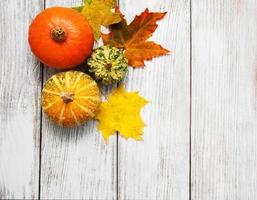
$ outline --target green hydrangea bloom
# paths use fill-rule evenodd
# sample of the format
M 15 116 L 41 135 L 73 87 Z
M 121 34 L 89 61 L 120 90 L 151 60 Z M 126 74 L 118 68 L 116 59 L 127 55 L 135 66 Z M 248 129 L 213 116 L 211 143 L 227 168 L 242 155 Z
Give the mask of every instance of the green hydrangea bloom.
M 124 55 L 122 51 L 115 47 L 107 46 L 101 46 L 94 50 L 91 56 L 87 61 L 87 63 L 89 67 L 89 72 L 91 72 L 94 76 L 96 80 L 101 81 L 106 85 L 107 85 L 121 81 L 125 76 L 128 70 L 128 62 Z

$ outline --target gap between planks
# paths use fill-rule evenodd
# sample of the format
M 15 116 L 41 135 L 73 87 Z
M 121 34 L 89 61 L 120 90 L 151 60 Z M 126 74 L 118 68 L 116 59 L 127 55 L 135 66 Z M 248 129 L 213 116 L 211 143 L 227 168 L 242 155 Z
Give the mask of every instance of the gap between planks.
M 191 174 L 191 162 L 192 158 L 191 153 L 192 155 L 191 149 L 192 145 L 192 136 L 191 138 L 192 131 L 191 127 L 192 123 L 192 88 L 192 0 L 190 0 L 189 3 L 189 15 L 190 17 L 189 21 L 190 31 L 189 35 L 190 39 L 189 38 L 190 44 L 189 43 L 190 49 L 190 67 L 189 71 L 190 81 L 189 92 L 190 90 L 189 99 L 190 97 L 189 101 L 190 105 L 189 106 L 189 178 L 188 176 L 189 182 L 189 200 L 191 200 L 191 195 L 192 191 L 191 184 L 192 179 Z
M 42 107 L 40 104 L 40 133 L 39 140 L 40 138 L 39 145 L 39 175 L 38 192 L 38 199 L 40 200 L 41 198 L 41 165 L 42 149 L 42 132 L 43 118 Z M 44 64 L 40 62 L 40 66 L 41 70 L 40 69 L 41 75 L 41 91 L 42 91 L 44 83 Z M 47 0 L 43 0 L 43 10 L 44 10 L 46 6 L 46 2 L 45 1 Z
M 41 165 L 42 159 L 41 161 L 42 153 L 42 134 L 43 116 L 43 112 L 41 104 L 40 105 L 40 134 L 39 151 L 39 179 L 38 188 L 39 186 L 38 191 L 38 199 L 40 200 L 41 198 Z M 41 70 L 40 69 L 41 75 L 41 91 L 42 91 L 44 84 L 44 64 L 40 62 L 40 66 Z M 46 6 L 46 0 L 43 0 L 43 10 L 45 10 Z

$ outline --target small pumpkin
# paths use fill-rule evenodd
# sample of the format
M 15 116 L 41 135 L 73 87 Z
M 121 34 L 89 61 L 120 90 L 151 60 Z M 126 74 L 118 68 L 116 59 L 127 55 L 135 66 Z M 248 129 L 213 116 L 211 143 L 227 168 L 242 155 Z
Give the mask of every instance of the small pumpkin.
M 100 101 L 100 94 L 99 89 L 95 81 L 88 75 L 82 72 L 74 71 L 68 71 L 66 72 L 62 72 L 55 75 L 48 79 L 43 88 L 42 95 L 42 109 L 48 117 L 61 126 L 70 127 L 82 124 L 90 119 L 94 118 L 97 111 Z
M 93 73 L 94 76 L 96 80 L 98 80 L 102 81 L 106 85 L 119 82 L 120 81 L 124 78 L 128 70 L 128 62 L 124 55 L 122 51 L 115 47 L 113 47 L 106 45 L 108 46 L 101 46 L 94 50 L 91 56 L 87 61 L 87 63 L 89 67 L 89 72 Z
M 85 17 L 73 9 L 61 7 L 53 7 L 45 10 L 36 16 L 36 17 L 32 22 L 29 28 L 29 36 L 28 40 L 32 51 L 41 62 L 51 67 L 62 69 L 69 69 L 74 67 L 82 63 L 91 53 L 93 47 L 94 39 L 92 30 Z

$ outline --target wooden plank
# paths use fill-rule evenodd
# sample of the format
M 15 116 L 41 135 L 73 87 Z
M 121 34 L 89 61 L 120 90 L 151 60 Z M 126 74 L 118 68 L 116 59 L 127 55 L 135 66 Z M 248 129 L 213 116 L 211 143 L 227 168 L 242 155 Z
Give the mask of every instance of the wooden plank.
M 257 165 L 257 106 L 256 102 L 257 98 L 257 84 L 256 77 L 257 55 L 257 0 L 251 0 L 240 1 L 236 0 L 200 0 L 202 1 L 193 0 L 192 3 L 192 185 L 192 199 L 224 200 L 231 199 L 257 199 L 257 175 L 256 171 Z
M 75 199 L 100 200 L 105 199 L 107 200 L 116 199 L 116 190 L 117 186 L 116 179 L 116 138 L 112 138 L 107 145 L 104 141 L 102 137 L 97 131 L 96 123 L 92 121 L 81 127 L 68 129 L 69 128 L 60 128 L 53 124 L 43 117 L 42 140 L 42 166 L 41 199 Z M 80 5 L 82 1 L 76 0 L 54 0 L 50 1 L 46 1 L 46 7 L 57 6 L 71 6 Z M 44 75 L 45 80 L 59 71 L 46 68 Z
M 0 136 L 0 199 L 38 199 L 39 161 L 40 125 L 40 105 L 39 101 L 41 86 L 40 71 L 40 63 L 35 59 L 30 50 L 27 39 L 27 34 L 29 25 L 32 19 L 43 7 L 43 0 L 37 0 L 32 1 L 26 0 L 21 2 L 17 1 L 12 1 L 2 0 L 0 3 L 0 17 L 1 21 L 0 26 L 0 64 L 1 68 L 0 73 Z
M 151 101 L 142 112 L 142 116 L 147 126 L 144 131 L 144 142 L 127 141 L 121 137 L 119 139 L 118 152 L 119 150 L 118 161 L 119 199 L 126 200 L 134 200 L 173 199 L 180 200 L 189 199 L 189 141 L 190 73 L 190 2 L 178 0 L 169 1 L 165 0 L 153 1 L 155 0 L 147 1 L 142 0 L 134 1 L 121 0 L 120 3 L 120 8 L 128 19 L 132 20 L 136 14 L 138 14 L 148 7 L 152 11 L 168 11 L 167 17 L 160 22 L 157 30 L 151 40 L 156 41 L 172 51 L 171 55 L 158 58 L 146 63 L 145 69 L 130 69 L 126 82 L 126 86 L 128 90 L 139 90 L 142 95 Z

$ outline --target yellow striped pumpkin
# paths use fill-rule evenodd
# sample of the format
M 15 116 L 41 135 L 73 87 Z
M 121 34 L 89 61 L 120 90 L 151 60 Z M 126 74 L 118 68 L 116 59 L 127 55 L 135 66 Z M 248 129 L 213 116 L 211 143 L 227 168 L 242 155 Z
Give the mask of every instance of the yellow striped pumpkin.
M 68 71 L 66 72 L 62 72 L 55 75 L 48 79 L 44 86 L 42 93 L 42 109 L 49 118 L 59 125 L 63 126 L 68 127 L 79 125 L 95 117 L 100 101 L 100 94 L 99 89 L 95 81 L 88 75 L 82 72 L 74 71 Z

